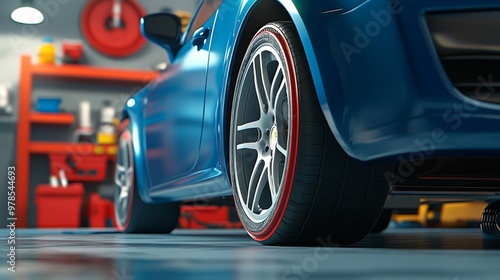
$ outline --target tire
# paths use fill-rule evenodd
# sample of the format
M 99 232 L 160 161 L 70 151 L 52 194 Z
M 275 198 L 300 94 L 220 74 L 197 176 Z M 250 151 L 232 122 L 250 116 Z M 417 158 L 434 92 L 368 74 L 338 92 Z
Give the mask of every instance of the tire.
M 291 22 L 276 22 L 265 25 L 254 37 L 248 47 L 239 71 L 231 112 L 229 150 L 231 181 L 238 214 L 246 230 L 253 239 L 267 245 L 311 245 L 319 243 L 351 244 L 360 240 L 369 233 L 380 214 L 387 196 L 388 184 L 383 176 L 385 171 L 392 170 L 386 166 L 365 165 L 354 160 L 345 153 L 333 136 L 320 108 L 307 62 L 297 32 Z
M 489 203 L 482 214 L 480 226 L 484 234 L 490 237 L 495 238 L 500 240 L 500 200 L 496 200 L 498 201 L 493 201 Z
M 180 214 L 179 203 L 157 204 L 147 204 L 143 202 L 139 194 L 137 186 L 137 179 L 135 174 L 131 128 L 128 118 L 120 125 L 118 133 L 118 154 L 116 159 L 116 163 L 114 179 L 115 183 L 115 213 L 116 223 L 119 231 L 126 233 L 169 233 L 176 227 Z
M 390 209 L 384 209 L 380 215 L 374 227 L 372 228 L 371 233 L 380 233 L 387 229 L 390 223 L 392 214 L 392 210 Z

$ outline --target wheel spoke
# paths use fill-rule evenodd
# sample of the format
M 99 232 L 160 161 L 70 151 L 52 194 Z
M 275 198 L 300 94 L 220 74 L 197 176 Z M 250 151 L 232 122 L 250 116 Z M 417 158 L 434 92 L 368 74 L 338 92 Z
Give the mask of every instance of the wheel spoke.
M 262 74 L 260 73 L 262 68 L 261 68 L 260 64 L 259 66 L 256 65 L 257 61 L 260 63 L 260 55 L 255 59 L 252 64 L 253 70 L 253 77 L 255 88 L 255 93 L 258 99 L 258 101 L 261 112 L 265 113 L 267 112 L 266 107 L 268 104 L 268 99 L 265 87 L 262 83 Z
M 118 187 L 120 190 L 120 192 L 123 187 L 123 183 L 120 179 L 118 174 L 116 177 L 115 175 L 115 181 L 114 179 L 116 187 Z
M 116 165 L 115 169 L 115 182 L 119 188 L 129 187 L 130 185 L 132 169 L 131 167 L 126 168 L 126 167 L 120 165 Z M 124 176 L 123 177 L 123 178 L 120 177 Z
M 122 174 L 124 174 L 125 170 L 125 167 L 118 165 L 115 168 L 115 182 L 116 186 L 120 188 L 120 190 L 123 186 L 124 185 L 121 178 Z
M 273 102 L 271 103 L 271 107 L 274 109 L 277 103 L 277 98 L 279 95 L 280 91 L 283 87 L 285 82 L 285 80 L 283 77 L 283 69 L 279 66 L 276 71 L 273 80 L 271 84 L 270 98 Z M 276 89 L 276 87 L 278 83 L 278 77 L 281 77 L 281 82 L 278 87 L 278 89 Z
M 268 71 L 267 65 L 269 61 L 264 61 L 263 54 L 262 52 L 259 56 L 260 62 L 260 75 L 262 86 L 264 90 L 264 93 L 268 103 L 266 104 L 269 104 L 271 99 L 270 98 L 270 87 Z
M 128 170 L 121 166 L 116 166 L 117 171 L 116 171 L 114 180 L 115 182 L 116 187 L 118 187 L 120 192 L 120 197 L 123 193 L 127 193 L 130 189 L 131 185 L 131 176 L 132 170 L 129 166 Z
M 279 179 L 279 172 L 277 172 L 276 167 L 276 161 L 278 160 L 276 156 L 274 156 L 271 160 L 271 165 L 269 169 L 268 176 L 269 186 L 272 203 L 274 203 L 275 202 L 277 198 L 277 194 L 280 183 L 276 184 L 277 179 Z
M 240 124 L 237 128 L 237 131 L 242 131 L 252 129 L 260 129 L 261 125 L 260 119 L 256 121 L 251 122 L 241 125 Z
M 133 178 L 132 177 L 132 168 L 130 167 L 126 170 L 125 175 L 125 187 L 126 185 L 127 189 L 130 189 L 131 187 Z
M 256 183 L 256 181 L 258 176 L 260 181 L 260 176 L 263 176 L 258 172 L 259 170 L 262 162 L 263 161 L 259 158 L 258 157 L 254 165 L 250 179 L 248 183 L 247 194 L 246 203 L 249 208 L 250 206 L 250 199 L 254 196 L 252 195 L 255 191 L 258 183 Z
M 121 165 L 116 165 L 116 169 L 117 173 L 116 171 L 117 174 L 121 172 L 126 172 L 127 168 L 125 166 Z
M 269 177 L 268 172 L 269 174 L 269 169 L 266 165 L 261 173 L 258 181 L 256 187 L 253 197 L 252 205 L 250 209 L 251 209 L 251 211 L 255 213 L 256 210 L 259 205 L 260 200 L 262 195 L 262 193 Z
M 126 141 L 122 140 L 121 142 L 120 140 L 120 150 L 124 152 L 121 153 L 120 162 L 116 165 L 119 165 L 125 168 L 128 166 L 129 166 L 128 151 L 128 144 Z
M 288 154 L 287 150 L 284 147 L 283 148 L 279 142 L 277 144 L 277 149 L 284 157 L 285 155 L 285 159 L 288 155 Z
M 128 206 L 128 200 L 125 198 L 127 197 L 119 196 L 117 205 L 118 204 L 119 205 L 120 213 L 122 213 L 122 215 L 126 215 L 127 210 Z
M 126 167 L 130 167 L 131 165 L 130 163 L 131 161 L 129 152 L 131 148 L 129 145 L 131 145 L 127 142 L 125 142 L 125 155 L 124 160 L 125 158 L 124 165 Z
M 283 92 L 286 93 L 286 86 L 285 88 L 286 83 L 285 79 L 283 79 L 276 93 L 276 97 L 275 95 L 273 103 L 273 108 L 277 108 L 276 107 L 278 103 L 279 99 Z
M 122 188 L 120 192 L 119 199 L 124 199 L 128 198 L 129 194 L 129 190 L 126 188 Z
M 249 142 L 251 143 L 246 143 L 238 144 L 237 146 L 237 150 L 254 150 L 258 151 L 259 143 L 260 142 Z

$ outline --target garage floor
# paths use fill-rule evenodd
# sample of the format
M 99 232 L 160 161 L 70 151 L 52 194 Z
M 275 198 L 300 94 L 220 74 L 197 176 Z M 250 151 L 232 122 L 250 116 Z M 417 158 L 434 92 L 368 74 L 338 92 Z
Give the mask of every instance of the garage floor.
M 292 247 L 265 247 L 251 240 L 243 230 L 176 230 L 170 235 L 123 235 L 108 231 L 17 230 L 17 256 L 16 273 L 9 272 L 5 260 L 0 271 L 0 279 L 104 279 L 108 280 L 155 279 L 369 279 L 437 279 L 443 280 L 482 279 L 500 279 L 500 242 L 484 238 L 478 229 L 457 230 L 425 229 L 393 229 L 383 234 L 372 235 L 352 247 L 314 247 L 310 248 Z M 6 239 L 2 243 L 2 254 L 5 258 Z M 3 229 L 0 234 L 5 237 L 9 233 Z

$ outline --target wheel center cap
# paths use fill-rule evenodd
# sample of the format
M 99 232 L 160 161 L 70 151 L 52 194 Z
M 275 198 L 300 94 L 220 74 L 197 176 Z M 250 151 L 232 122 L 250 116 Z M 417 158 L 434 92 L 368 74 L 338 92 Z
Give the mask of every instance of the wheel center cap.
M 278 131 L 276 125 L 274 125 L 271 130 L 270 134 L 269 138 L 270 136 L 269 142 L 272 150 L 276 150 L 275 149 L 277 145 L 278 139 Z

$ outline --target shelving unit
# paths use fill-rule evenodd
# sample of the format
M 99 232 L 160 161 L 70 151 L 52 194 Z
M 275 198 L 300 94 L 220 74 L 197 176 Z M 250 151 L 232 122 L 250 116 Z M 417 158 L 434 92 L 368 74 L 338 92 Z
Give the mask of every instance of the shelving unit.
M 34 112 L 30 113 L 30 122 L 33 124 L 43 124 L 64 125 L 72 125 L 74 122 L 75 118 L 73 114 L 65 113 L 37 113 Z
M 61 66 L 55 65 L 31 65 L 31 62 L 30 65 L 32 75 L 42 77 L 68 78 L 85 79 L 110 81 L 127 82 L 138 83 L 147 82 L 156 76 L 156 73 L 151 71 L 113 69 L 111 68 L 100 68 L 82 65 L 65 65 Z
M 31 142 L 29 146 L 29 152 L 33 154 L 63 153 L 77 153 L 97 155 L 102 155 L 115 156 L 117 151 L 117 145 L 97 145 L 89 143 L 65 143 L 43 142 Z
M 21 60 L 19 95 L 19 115 L 17 131 L 17 146 L 16 150 L 17 160 L 17 194 L 16 199 L 17 227 L 27 227 L 28 212 L 30 162 L 30 154 L 65 153 L 83 151 L 92 154 L 109 156 L 110 159 L 114 158 L 117 148 L 113 145 L 97 145 L 89 143 L 47 142 L 31 142 L 31 125 L 72 125 L 75 120 L 74 114 L 64 113 L 43 113 L 33 112 L 31 107 L 31 96 L 34 78 L 76 79 L 87 80 L 92 82 L 101 81 L 115 83 L 132 83 L 144 85 L 158 74 L 151 71 L 129 70 L 93 67 L 82 65 L 34 65 L 30 55 L 22 55 Z

